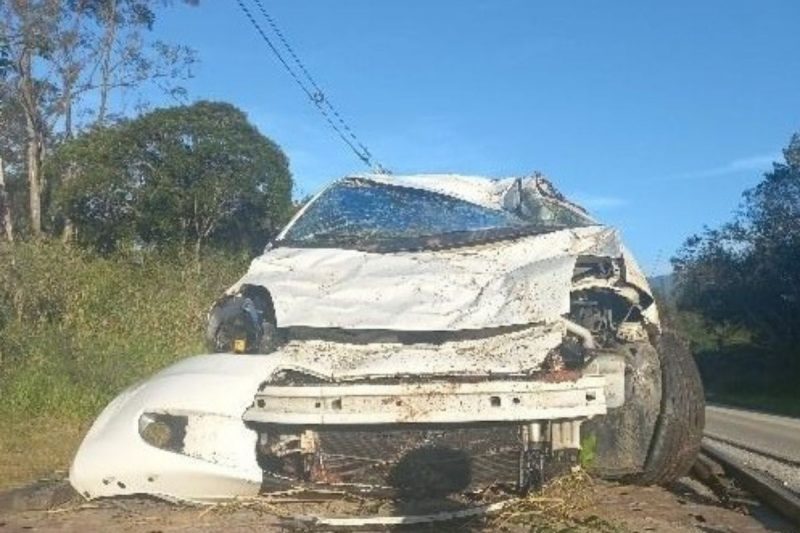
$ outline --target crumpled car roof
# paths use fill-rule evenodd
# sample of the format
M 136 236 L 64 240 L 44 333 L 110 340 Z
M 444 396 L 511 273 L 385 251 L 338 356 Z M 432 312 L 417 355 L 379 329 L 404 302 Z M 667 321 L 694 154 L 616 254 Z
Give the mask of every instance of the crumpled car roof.
M 540 174 L 525 178 L 492 179 L 457 175 L 389 175 L 365 174 L 347 178 L 421 189 L 447 195 L 494 209 L 511 209 L 524 187 L 574 210 L 589 221 L 588 226 L 556 230 L 538 235 L 449 249 L 383 253 L 337 248 L 301 248 L 280 244 L 253 260 L 249 270 L 227 293 L 234 294 L 245 284 L 266 288 L 272 296 L 278 327 L 302 326 L 319 328 L 374 329 L 409 331 L 448 331 L 502 327 L 555 321 L 569 311 L 571 280 L 577 257 L 585 255 L 625 258 L 627 282 L 649 294 L 649 289 L 637 266 L 624 247 L 617 231 L 593 222 L 582 209 L 569 202 Z

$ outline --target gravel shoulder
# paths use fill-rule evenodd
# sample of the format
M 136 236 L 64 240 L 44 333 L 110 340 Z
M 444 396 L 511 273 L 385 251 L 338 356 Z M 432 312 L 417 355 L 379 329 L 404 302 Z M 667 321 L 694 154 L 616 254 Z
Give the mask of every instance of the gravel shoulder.
M 717 406 L 707 406 L 706 411 L 706 421 L 705 434 L 723 440 L 729 441 L 757 451 L 762 451 L 770 455 L 793 462 L 800 463 L 800 419 L 762 413 L 754 411 L 728 408 Z
M 722 451 L 741 462 L 744 465 L 764 473 L 776 480 L 783 486 L 796 494 L 800 497 L 800 467 L 757 453 L 746 450 L 734 445 L 711 438 L 705 437 Z

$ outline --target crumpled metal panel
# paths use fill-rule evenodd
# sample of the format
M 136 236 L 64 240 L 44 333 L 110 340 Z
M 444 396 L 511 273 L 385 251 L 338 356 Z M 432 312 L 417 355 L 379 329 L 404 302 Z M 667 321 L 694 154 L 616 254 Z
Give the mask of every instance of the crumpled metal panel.
M 617 230 L 599 225 L 594 225 L 491 243 L 440 250 L 382 253 L 339 249 L 274 247 L 253 261 L 247 273 L 226 292 L 234 295 L 243 284 L 265 287 L 272 295 L 279 327 L 302 326 L 325 328 L 431 331 L 479 329 L 552 321 L 569 312 L 570 283 L 577 256 L 584 255 L 618 258 L 631 262 L 629 283 L 650 295 L 645 278 L 623 245 Z M 528 189 L 592 220 L 581 208 L 563 198 L 547 181 L 538 176 L 495 180 L 450 174 L 400 176 L 368 175 L 362 177 L 372 181 L 436 192 L 494 209 L 513 209 L 520 189 Z M 277 243 L 302 213 L 303 208 L 277 238 Z
M 591 226 L 481 245 L 437 251 L 376 253 L 353 250 L 276 247 L 254 260 L 248 272 L 227 292 L 236 293 L 242 285 L 262 286 L 268 289 L 273 299 L 278 325 L 329 328 L 422 331 L 478 329 L 552 321 L 569 312 L 571 279 L 577 256 L 587 254 L 620 257 L 622 253 L 618 234 L 615 230 L 600 226 Z
M 404 344 L 387 339 L 375 340 L 371 342 L 353 342 L 312 339 L 291 341 L 278 350 L 281 362 L 279 369 L 295 370 L 317 376 L 326 380 L 345 381 L 369 377 L 385 377 L 402 375 L 425 376 L 449 376 L 524 373 L 539 368 L 549 352 L 562 343 L 565 328 L 561 322 L 551 324 L 534 325 L 491 332 L 487 335 L 474 338 L 454 338 L 440 343 L 424 342 L 412 344 Z

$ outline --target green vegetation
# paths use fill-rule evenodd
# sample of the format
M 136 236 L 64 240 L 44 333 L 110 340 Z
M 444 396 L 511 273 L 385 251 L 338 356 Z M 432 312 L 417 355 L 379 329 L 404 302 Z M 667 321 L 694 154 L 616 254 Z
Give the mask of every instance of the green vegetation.
M 197 54 L 188 47 L 153 39 L 150 35 L 162 9 L 174 2 L 161 0 L 31 0 L 0 2 L 0 154 L 0 189 L 7 187 L 10 200 L 7 204 L 0 194 L 0 214 L 10 213 L 10 217 L 0 217 L 9 235 L 20 234 L 38 237 L 52 232 L 50 202 L 53 196 L 52 182 L 44 177 L 43 170 L 47 158 L 60 143 L 87 129 L 104 127 L 122 119 L 130 113 L 129 93 L 134 92 L 137 111 L 148 107 L 147 94 L 160 91 L 179 101 L 186 98 L 186 90 L 179 84 L 191 77 Z M 183 0 L 187 4 L 197 4 L 197 0 Z
M 201 352 L 206 311 L 221 292 L 241 275 L 250 259 L 287 220 L 292 211 L 292 180 L 285 153 L 251 124 L 243 112 L 224 102 L 202 102 L 152 110 L 146 96 L 162 90 L 177 102 L 189 101 L 180 83 L 189 78 L 197 55 L 185 46 L 152 40 L 150 33 L 163 8 L 171 3 L 194 5 L 197 1 L 118 0 L 81 2 L 67 1 L 0 2 L 0 426 L 0 486 L 13 484 L 67 465 L 87 425 L 117 392 L 179 358 Z M 138 105 L 130 106 L 132 92 Z
M 729 324 L 714 323 L 693 312 L 678 312 L 677 317 L 678 326 L 693 345 L 695 355 L 704 383 L 707 398 L 709 402 L 749 408 L 793 416 L 800 416 L 800 398 L 797 394 L 797 381 L 800 371 L 798 358 L 789 355 L 796 351 L 759 345 L 751 331 Z
M 106 254 L 131 242 L 162 249 L 192 250 L 198 258 L 202 248 L 210 243 L 220 250 L 260 250 L 285 221 L 291 209 L 292 181 L 286 157 L 279 147 L 248 122 L 245 114 L 230 104 L 211 102 L 199 102 L 192 105 L 160 109 L 109 127 L 93 129 L 61 146 L 46 166 L 48 181 L 57 184 L 54 225 L 69 220 L 80 244 Z
M 580 459 L 580 463 L 583 468 L 589 471 L 594 464 L 596 459 L 597 445 L 597 437 L 595 434 L 591 434 L 581 440 Z
M 108 257 L 98 257 L 74 247 L 56 243 L 23 244 L 0 246 L 0 344 L 0 420 L 5 428 L 0 434 L 0 453 L 9 462 L 26 461 L 30 443 L 43 435 L 65 447 L 60 465 L 70 457 L 80 436 L 79 428 L 85 427 L 113 397 L 123 389 L 177 359 L 201 352 L 205 314 L 212 301 L 245 270 L 248 258 L 243 255 L 208 254 L 198 265 L 193 259 L 165 253 L 121 252 Z
M 673 260 L 677 279 L 675 302 L 678 309 L 676 322 L 692 343 L 710 400 L 798 415 L 800 410 L 796 391 L 800 370 L 800 135 L 795 135 L 784 152 L 784 161 L 775 163 L 762 182 L 744 193 L 742 204 L 733 221 L 689 238 Z
M 713 392 L 708 395 L 709 402 L 728 406 L 744 408 L 792 417 L 800 417 L 800 400 L 795 391 L 785 389 L 775 392 L 770 389 L 765 389 L 759 392 L 742 392 L 736 390 L 718 393 Z
M 201 351 L 205 313 L 210 305 L 246 268 L 246 259 L 215 256 L 204 259 L 198 269 L 194 262 L 162 254 L 146 253 L 119 254 L 109 258 L 98 258 L 72 247 L 55 244 L 20 244 L 0 249 L 0 263 L 6 266 L 0 272 L 0 385 L 0 412 L 29 417 L 41 415 L 90 417 L 124 387 L 178 358 Z

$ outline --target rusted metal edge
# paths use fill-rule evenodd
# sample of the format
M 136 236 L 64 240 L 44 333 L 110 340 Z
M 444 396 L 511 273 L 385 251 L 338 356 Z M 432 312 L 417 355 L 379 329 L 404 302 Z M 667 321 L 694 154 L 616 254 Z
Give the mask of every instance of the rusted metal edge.
M 741 483 L 744 489 L 752 493 L 776 511 L 796 525 L 800 526 L 800 497 L 783 487 L 775 480 L 745 465 L 715 445 L 704 441 L 701 446 L 701 452 L 722 466 L 726 473 Z
M 484 516 L 501 511 L 508 506 L 518 502 L 519 498 L 511 498 L 499 502 L 452 511 L 446 511 L 432 514 L 420 515 L 377 516 L 369 517 L 328 517 L 306 516 L 296 516 L 293 520 L 312 526 L 321 526 L 339 529 L 350 530 L 380 526 L 394 526 L 424 524 Z

